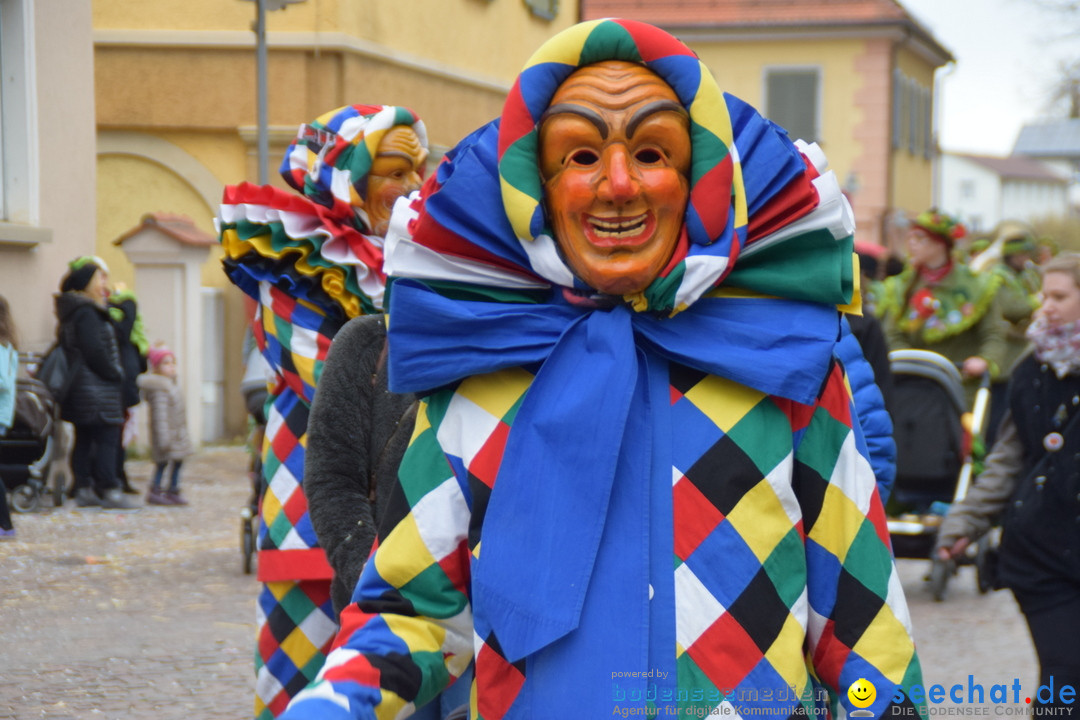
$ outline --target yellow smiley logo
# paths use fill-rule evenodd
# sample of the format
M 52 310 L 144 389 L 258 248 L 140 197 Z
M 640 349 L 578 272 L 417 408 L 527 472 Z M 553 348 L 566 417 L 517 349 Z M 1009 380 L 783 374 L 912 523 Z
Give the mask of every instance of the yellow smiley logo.
M 847 693 L 850 701 L 856 708 L 866 708 L 873 704 L 876 697 L 876 689 L 874 685 L 864 678 L 860 678 L 850 686 Z

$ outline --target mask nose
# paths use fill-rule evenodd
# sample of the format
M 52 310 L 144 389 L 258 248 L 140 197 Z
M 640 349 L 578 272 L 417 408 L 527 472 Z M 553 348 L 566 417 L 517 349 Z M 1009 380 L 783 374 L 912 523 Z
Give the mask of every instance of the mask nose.
M 632 163 L 628 149 L 620 144 L 610 148 L 604 153 L 603 168 L 605 175 L 599 187 L 599 194 L 602 199 L 617 205 L 623 204 L 633 199 L 638 195 L 640 188 L 638 181 L 633 172 Z

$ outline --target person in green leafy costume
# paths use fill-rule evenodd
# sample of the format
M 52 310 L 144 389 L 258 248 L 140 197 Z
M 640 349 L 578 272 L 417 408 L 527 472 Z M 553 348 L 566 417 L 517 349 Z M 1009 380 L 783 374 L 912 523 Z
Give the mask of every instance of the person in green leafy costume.
M 991 401 L 989 421 L 986 434 L 987 447 L 991 446 L 996 436 L 996 431 L 1008 403 L 1008 383 L 1013 368 L 1030 345 L 1026 333 L 1034 312 L 1040 305 L 1041 278 L 1033 262 L 1036 242 L 1033 230 L 1023 222 L 1007 220 L 998 224 L 988 258 L 989 262 L 985 272 L 999 276 L 1001 281 L 998 298 L 1001 315 L 999 322 L 1003 331 L 1005 350 L 1002 371 L 991 386 Z M 979 269 L 979 263 L 973 263 L 974 269 Z
M 879 306 L 890 349 L 914 348 L 930 350 L 943 355 L 957 365 L 964 379 L 967 398 L 970 405 L 983 374 L 989 372 L 992 379 L 1001 374 L 1004 362 L 1005 345 L 997 298 L 1002 279 L 994 275 L 977 274 L 952 256 L 955 242 L 966 235 L 966 228 L 954 218 L 934 208 L 917 215 L 907 236 L 908 265 L 900 274 L 887 279 Z

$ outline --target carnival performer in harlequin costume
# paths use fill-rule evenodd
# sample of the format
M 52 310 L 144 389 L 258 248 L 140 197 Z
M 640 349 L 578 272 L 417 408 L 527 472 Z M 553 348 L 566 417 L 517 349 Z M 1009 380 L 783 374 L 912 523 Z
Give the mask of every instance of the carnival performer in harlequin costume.
M 279 716 L 291 698 L 315 676 L 337 629 L 329 594 L 332 571 L 312 529 L 302 488 L 308 412 L 331 340 L 347 319 L 381 310 L 384 287 L 382 240 L 394 201 L 419 187 L 428 149 L 424 124 L 408 109 L 390 106 L 353 105 L 335 110 L 301 127 L 280 168 L 285 181 L 302 195 L 246 183 L 226 188 L 219 220 L 225 270 L 232 281 L 259 303 L 254 322 L 255 339 L 274 372 L 263 451 L 265 489 L 259 534 L 258 578 L 265 584 L 258 600 L 257 676 L 255 714 L 259 720 Z
M 745 103 L 722 93 L 704 65 L 675 37 L 644 23 L 610 19 L 577 24 L 544 44 L 517 78 L 500 119 L 471 134 L 454 149 L 411 206 L 399 204 L 387 236 L 390 389 L 423 394 L 414 434 L 378 538 L 320 678 L 289 705 L 287 720 L 405 717 L 475 661 L 470 718 L 597 718 L 652 709 L 661 716 L 724 712 L 791 717 L 824 707 L 819 685 L 844 693 L 860 678 L 875 684 L 874 715 L 917 708 L 891 699 L 904 685 L 921 681 L 905 603 L 889 549 L 883 511 L 833 347 L 840 327 L 837 306 L 852 299 L 852 213 L 816 146 L 797 145 Z
M 982 375 L 989 372 L 992 380 L 1003 372 L 1005 346 L 997 295 L 1002 280 L 994 276 L 977 274 L 952 256 L 955 241 L 966 235 L 966 228 L 954 218 L 931 208 L 914 219 L 907 238 L 909 264 L 900 274 L 887 279 L 878 310 L 881 315 L 890 349 L 917 348 L 937 352 L 958 365 L 964 378 L 969 404 L 973 399 Z

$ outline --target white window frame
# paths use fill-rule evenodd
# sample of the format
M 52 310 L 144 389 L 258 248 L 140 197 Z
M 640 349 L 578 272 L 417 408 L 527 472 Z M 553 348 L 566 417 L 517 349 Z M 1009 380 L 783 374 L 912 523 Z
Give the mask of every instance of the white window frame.
M 0 216 L 0 224 L 38 225 L 40 221 L 38 142 L 34 16 L 34 0 L 0 0 Z
M 813 137 L 798 138 L 793 135 L 792 140 L 801 139 L 810 142 L 823 143 L 824 70 L 821 65 L 770 65 L 763 68 L 761 77 L 762 87 L 761 95 L 763 99 L 764 115 L 774 122 L 778 122 L 771 115 L 771 110 L 768 105 L 770 77 L 774 74 L 793 73 L 813 74 L 816 78 L 815 99 L 815 106 L 812 120 L 813 124 Z M 785 130 L 791 130 L 785 126 Z

